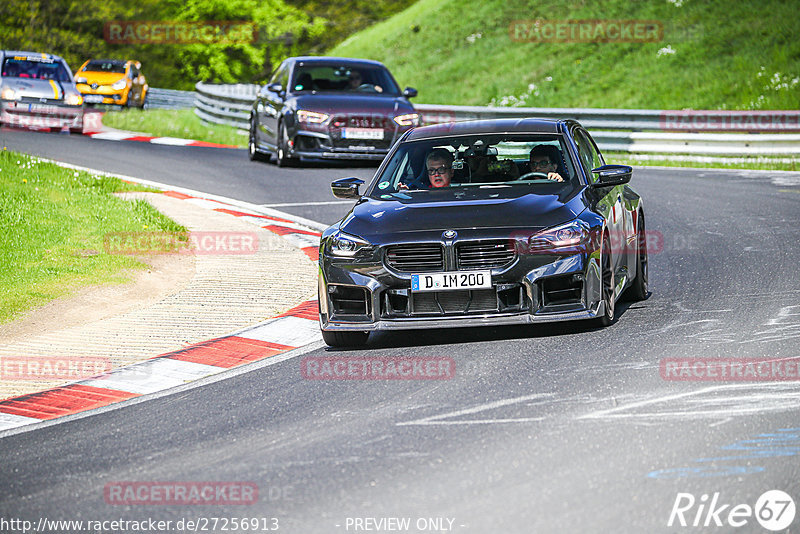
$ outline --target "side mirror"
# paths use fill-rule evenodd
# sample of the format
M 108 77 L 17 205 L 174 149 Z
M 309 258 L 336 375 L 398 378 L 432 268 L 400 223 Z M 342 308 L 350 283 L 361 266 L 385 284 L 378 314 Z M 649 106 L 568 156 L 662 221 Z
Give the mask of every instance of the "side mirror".
M 596 174 L 599 180 L 590 185 L 593 187 L 605 187 L 625 184 L 630 182 L 633 170 L 632 167 L 624 165 L 605 165 L 591 170 L 591 172 Z
M 417 96 L 418 95 L 418 91 L 414 88 L 410 87 L 406 87 L 403 92 L 403 96 L 407 98 L 412 98 Z
M 267 89 L 268 91 L 276 93 L 280 93 L 284 90 L 283 89 L 282 85 L 279 83 L 268 84 Z
M 331 183 L 332 192 L 335 197 L 345 199 L 357 199 L 361 197 L 359 190 L 359 187 L 364 184 L 364 180 L 353 177 L 348 178 L 344 178 L 336 180 Z

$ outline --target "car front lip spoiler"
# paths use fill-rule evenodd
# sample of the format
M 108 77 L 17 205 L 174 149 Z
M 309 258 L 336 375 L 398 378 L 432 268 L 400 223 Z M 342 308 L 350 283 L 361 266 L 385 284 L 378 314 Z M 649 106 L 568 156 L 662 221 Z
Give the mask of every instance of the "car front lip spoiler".
M 294 151 L 290 154 L 294 157 L 319 158 L 326 159 L 341 159 L 382 161 L 388 152 L 389 151 L 375 152 L 354 152 L 344 151 L 340 152 L 322 151 Z
M 532 315 L 526 312 L 514 314 L 491 314 L 463 317 L 431 318 L 404 318 L 378 321 L 371 323 L 360 323 L 330 322 L 326 324 L 321 324 L 321 328 L 326 331 L 372 331 L 471 327 L 530 324 L 564 321 L 593 319 L 601 316 L 604 312 L 604 303 L 600 300 L 596 310 L 584 310 L 572 312 Z

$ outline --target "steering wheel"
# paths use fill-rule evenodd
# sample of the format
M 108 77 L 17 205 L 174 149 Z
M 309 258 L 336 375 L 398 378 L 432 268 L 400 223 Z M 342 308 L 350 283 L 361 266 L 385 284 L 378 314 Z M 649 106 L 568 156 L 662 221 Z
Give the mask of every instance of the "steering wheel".
M 537 172 L 530 172 L 520 176 L 517 180 L 525 180 L 530 178 L 543 179 L 551 181 L 556 181 L 554 180 L 549 180 L 548 177 L 547 173 Z
M 359 86 L 356 90 L 356 91 L 363 92 L 378 92 L 376 89 L 374 84 L 364 83 Z

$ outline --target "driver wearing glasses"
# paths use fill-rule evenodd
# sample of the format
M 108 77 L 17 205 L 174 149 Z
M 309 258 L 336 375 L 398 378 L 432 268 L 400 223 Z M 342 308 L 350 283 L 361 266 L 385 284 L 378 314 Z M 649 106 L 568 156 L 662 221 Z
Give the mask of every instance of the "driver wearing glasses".
M 398 190 L 418 189 L 437 188 L 449 187 L 453 177 L 454 171 L 452 166 L 454 158 L 452 154 L 447 150 L 443 148 L 435 148 L 428 153 L 426 157 L 426 169 L 427 183 L 424 179 L 419 179 L 409 184 L 403 183 L 398 184 Z
M 538 172 L 546 174 L 548 179 L 563 182 L 564 178 L 559 174 L 557 161 L 560 159 L 560 152 L 557 147 L 550 145 L 537 145 L 531 150 L 530 155 L 529 165 L 532 172 Z

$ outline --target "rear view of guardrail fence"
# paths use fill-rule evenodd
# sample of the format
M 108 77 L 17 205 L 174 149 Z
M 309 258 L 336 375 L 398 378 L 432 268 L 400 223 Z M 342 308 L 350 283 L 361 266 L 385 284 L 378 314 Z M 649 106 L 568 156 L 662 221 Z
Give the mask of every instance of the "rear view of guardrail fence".
M 800 155 L 800 110 L 759 111 L 730 111 L 726 110 L 698 111 L 549 108 L 499 108 L 416 104 L 415 108 L 422 113 L 425 124 L 431 124 L 479 119 L 536 117 L 543 118 L 576 119 L 590 131 L 601 150 L 637 153 L 663 153 L 755 156 L 760 155 Z M 255 85 L 214 85 L 197 82 L 196 89 L 195 113 L 204 120 L 249 129 L 249 112 L 261 86 Z
M 191 91 L 185 91 L 155 88 L 150 87 L 147 92 L 145 106 L 149 109 L 190 109 L 194 107 L 195 97 L 195 93 Z

